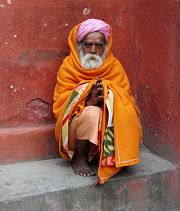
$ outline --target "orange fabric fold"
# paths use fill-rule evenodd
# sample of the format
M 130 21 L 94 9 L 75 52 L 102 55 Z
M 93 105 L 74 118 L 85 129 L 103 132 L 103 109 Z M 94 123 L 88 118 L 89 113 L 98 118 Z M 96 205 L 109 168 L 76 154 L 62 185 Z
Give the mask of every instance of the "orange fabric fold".
M 57 120 L 55 130 L 55 135 L 59 145 L 59 150 L 62 157 L 68 160 L 69 158 L 65 150 L 63 149 L 62 144 L 61 130 L 63 115 L 72 92 L 76 87 L 77 85 L 88 82 L 89 83 L 87 88 L 77 103 L 72 110 L 71 115 L 74 113 L 79 114 L 84 107 L 85 100 L 89 93 L 93 84 L 97 78 L 101 78 L 104 89 L 104 99 L 106 99 L 108 90 L 109 89 L 114 93 L 114 134 L 115 156 L 115 167 L 103 167 L 99 161 L 98 173 L 101 184 L 120 170 L 124 166 L 134 165 L 139 162 L 139 145 L 141 141 L 142 129 L 139 120 L 139 111 L 135 104 L 135 101 L 131 94 L 130 85 L 126 74 L 121 64 L 113 55 L 110 51 L 112 42 L 112 31 L 107 44 L 107 52 L 102 66 L 94 70 L 86 70 L 81 67 L 76 46 L 76 37 L 79 24 L 71 30 L 68 40 L 70 50 L 70 55 L 65 58 L 57 74 L 57 84 L 55 85 L 53 111 Z M 107 122 L 105 104 L 102 110 L 103 110 L 101 134 L 102 140 L 103 143 L 104 132 Z M 102 157 L 102 152 L 100 152 L 100 162 Z

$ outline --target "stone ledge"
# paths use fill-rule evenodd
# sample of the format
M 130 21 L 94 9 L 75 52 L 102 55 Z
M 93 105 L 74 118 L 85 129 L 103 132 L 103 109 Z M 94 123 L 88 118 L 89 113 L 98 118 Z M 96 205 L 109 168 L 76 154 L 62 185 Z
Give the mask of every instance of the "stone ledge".
M 141 151 L 141 156 L 142 162 L 135 166 L 126 168 L 103 185 L 95 187 L 96 177 L 82 177 L 74 174 L 70 166 L 69 162 L 59 159 L 44 160 L 40 161 L 22 163 L 10 165 L 4 165 L 0 166 L 0 211 L 30 211 L 34 210 L 39 211 L 41 210 L 46 211 L 86 210 L 104 210 L 135 210 L 139 211 L 148 210 L 170 210 L 178 206 L 178 192 L 176 192 L 178 185 L 179 185 L 176 179 L 176 166 L 150 153 L 144 146 Z
M 16 163 L 19 162 L 30 160 L 36 160 L 54 158 L 59 156 L 58 149 L 57 145 L 54 138 L 54 124 L 44 124 L 44 125 L 24 127 L 16 127 L 4 128 L 0 128 L 0 164 Z

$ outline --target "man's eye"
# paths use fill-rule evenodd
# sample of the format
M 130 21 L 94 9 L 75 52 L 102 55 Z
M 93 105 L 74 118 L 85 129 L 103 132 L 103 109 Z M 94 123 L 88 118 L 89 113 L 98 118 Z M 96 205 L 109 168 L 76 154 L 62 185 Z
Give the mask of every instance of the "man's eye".
M 91 47 L 91 43 L 84 43 L 84 46 L 87 47 Z
M 103 47 L 102 43 L 96 43 L 96 47 L 98 48 L 102 48 Z

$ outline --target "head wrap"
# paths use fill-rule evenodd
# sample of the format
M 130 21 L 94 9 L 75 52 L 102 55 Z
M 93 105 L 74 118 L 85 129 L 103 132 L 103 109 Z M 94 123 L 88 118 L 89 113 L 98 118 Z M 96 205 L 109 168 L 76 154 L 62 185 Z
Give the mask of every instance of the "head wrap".
M 77 35 L 77 42 L 81 42 L 84 39 L 87 34 L 94 32 L 100 32 L 104 34 L 106 41 L 107 41 L 110 35 L 111 28 L 110 25 L 103 21 L 98 19 L 89 19 L 85 21 L 80 24 Z

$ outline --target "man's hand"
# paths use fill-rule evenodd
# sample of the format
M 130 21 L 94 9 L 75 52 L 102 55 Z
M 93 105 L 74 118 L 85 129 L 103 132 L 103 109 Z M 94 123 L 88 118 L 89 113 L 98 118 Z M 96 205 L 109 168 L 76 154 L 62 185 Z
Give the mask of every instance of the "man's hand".
M 103 101 L 103 88 L 101 79 L 97 79 L 96 83 L 92 86 L 92 89 L 86 101 L 86 106 L 101 106 Z

